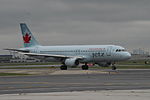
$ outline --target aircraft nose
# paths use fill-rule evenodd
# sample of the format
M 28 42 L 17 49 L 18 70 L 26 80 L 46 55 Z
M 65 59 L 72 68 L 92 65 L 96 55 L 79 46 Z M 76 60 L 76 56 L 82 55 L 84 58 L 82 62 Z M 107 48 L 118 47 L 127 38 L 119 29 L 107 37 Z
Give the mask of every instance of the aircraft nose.
M 131 58 L 131 54 L 128 52 L 127 52 L 125 57 L 126 59 L 130 59 Z

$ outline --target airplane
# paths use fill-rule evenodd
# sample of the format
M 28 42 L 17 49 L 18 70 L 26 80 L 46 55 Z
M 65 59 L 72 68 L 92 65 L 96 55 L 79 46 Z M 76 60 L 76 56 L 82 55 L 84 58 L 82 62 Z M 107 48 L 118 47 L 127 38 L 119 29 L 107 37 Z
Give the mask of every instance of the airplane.
M 131 54 L 127 51 L 122 46 L 114 45 L 73 45 L 55 46 L 43 46 L 39 44 L 27 26 L 26 23 L 20 23 L 21 31 L 23 36 L 24 48 L 12 49 L 6 49 L 4 50 L 14 51 L 28 56 L 33 57 L 40 59 L 44 59 L 51 61 L 57 61 L 62 63 L 61 67 L 59 68 L 62 70 L 67 70 L 67 67 L 70 66 L 70 67 L 77 66 L 81 63 L 84 64 L 80 67 L 82 67 L 82 70 L 88 70 L 89 68 L 88 64 L 90 63 L 97 64 L 101 66 L 108 66 L 112 65 L 112 70 L 116 70 L 115 62 L 127 60 L 131 58 Z

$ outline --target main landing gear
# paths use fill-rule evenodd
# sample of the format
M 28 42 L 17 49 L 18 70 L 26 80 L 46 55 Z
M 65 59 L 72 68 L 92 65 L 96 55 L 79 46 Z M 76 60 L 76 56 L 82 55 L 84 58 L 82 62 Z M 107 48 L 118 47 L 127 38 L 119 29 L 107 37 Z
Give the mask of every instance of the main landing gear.
M 89 65 L 88 67 L 87 63 L 84 65 L 82 65 L 82 70 L 88 70 L 89 69 Z M 60 69 L 63 70 L 67 70 L 67 66 L 63 64 L 64 65 L 61 65 Z
M 85 65 L 82 65 L 82 70 L 88 70 L 89 68 L 89 67 L 86 62 Z
M 61 65 L 60 69 L 63 70 L 67 70 L 67 66 L 65 65 Z

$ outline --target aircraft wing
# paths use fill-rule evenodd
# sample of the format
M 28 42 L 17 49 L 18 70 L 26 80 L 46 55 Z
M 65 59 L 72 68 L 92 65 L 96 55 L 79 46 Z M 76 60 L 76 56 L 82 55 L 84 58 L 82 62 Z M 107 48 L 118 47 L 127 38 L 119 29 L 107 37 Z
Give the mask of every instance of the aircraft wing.
M 60 55 L 50 54 L 46 54 L 32 53 L 26 53 L 20 52 L 21 54 L 33 57 L 37 57 L 35 56 L 39 57 L 37 56 L 42 57 L 48 57 L 61 58 L 74 58 L 74 57 L 78 59 L 84 59 L 84 57 L 80 56 L 72 56 Z
M 61 58 L 74 58 L 74 57 L 78 59 L 84 59 L 84 57 L 80 56 L 71 56 L 61 55 L 49 54 L 45 54 L 33 53 L 29 53 L 29 50 L 13 49 L 5 49 L 3 50 L 15 51 L 19 52 L 21 54 L 26 55 L 32 57 L 48 57 Z

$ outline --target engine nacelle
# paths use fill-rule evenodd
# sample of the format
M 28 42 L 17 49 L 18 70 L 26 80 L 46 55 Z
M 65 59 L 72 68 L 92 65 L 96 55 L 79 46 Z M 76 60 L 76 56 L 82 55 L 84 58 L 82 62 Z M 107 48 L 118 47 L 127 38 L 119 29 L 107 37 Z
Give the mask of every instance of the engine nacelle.
M 79 64 L 79 60 L 78 62 L 77 58 L 69 58 L 65 60 L 65 65 L 73 67 L 74 66 L 80 65 Z

